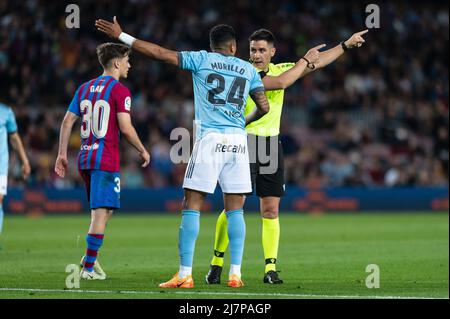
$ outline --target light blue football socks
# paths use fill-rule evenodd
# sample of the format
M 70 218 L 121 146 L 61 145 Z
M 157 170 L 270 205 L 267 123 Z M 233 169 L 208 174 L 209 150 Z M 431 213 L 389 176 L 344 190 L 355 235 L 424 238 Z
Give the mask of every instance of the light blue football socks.
M 200 212 L 193 210 L 182 210 L 182 217 L 181 224 L 179 230 L 179 245 L 180 266 L 190 268 L 191 270 L 192 266 L 196 240 L 199 232 L 200 222 Z M 182 275 L 189 275 L 191 274 L 185 273 Z
M 182 210 L 182 218 L 179 230 L 179 248 L 180 264 L 179 277 L 181 278 L 191 275 L 196 241 L 199 233 L 200 221 L 200 212 L 193 210 Z M 228 232 L 231 260 L 231 266 L 230 271 L 239 276 L 240 276 L 240 269 L 242 262 L 245 238 L 246 232 L 246 228 L 242 209 L 226 212 L 228 228 Z
M 230 275 L 233 274 L 240 276 L 240 269 L 242 262 L 243 252 L 246 233 L 246 227 L 242 209 L 240 210 L 235 210 L 226 212 L 228 225 L 228 232 L 230 253 L 231 263 L 230 271 Z

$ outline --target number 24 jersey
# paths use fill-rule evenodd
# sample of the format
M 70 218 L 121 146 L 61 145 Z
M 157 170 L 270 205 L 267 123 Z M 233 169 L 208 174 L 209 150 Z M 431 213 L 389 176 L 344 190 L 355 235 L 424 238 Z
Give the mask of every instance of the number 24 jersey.
M 179 64 L 181 69 L 192 71 L 194 95 L 196 128 L 197 132 L 197 139 L 201 138 L 207 133 L 211 131 L 223 133 L 236 133 L 245 134 L 245 124 L 244 107 L 249 94 L 259 91 L 264 91 L 264 87 L 260 76 L 255 68 L 249 63 L 234 56 L 211 52 L 203 51 L 184 51 L 178 52 Z

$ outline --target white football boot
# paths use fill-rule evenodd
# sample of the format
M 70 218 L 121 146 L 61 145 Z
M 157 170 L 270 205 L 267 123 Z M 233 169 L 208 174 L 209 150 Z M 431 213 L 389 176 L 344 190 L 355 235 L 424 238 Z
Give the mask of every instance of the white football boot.
M 106 279 L 102 277 L 94 271 L 90 272 L 84 269 L 80 271 L 80 277 L 81 279 L 90 280 L 103 280 Z
M 107 277 L 106 273 L 104 271 L 98 261 L 96 260 L 94 264 L 93 271 L 97 276 L 96 280 L 105 280 Z M 83 271 L 90 273 L 84 270 L 84 260 L 85 256 L 83 256 L 80 262 L 80 267 L 81 269 L 80 276 Z

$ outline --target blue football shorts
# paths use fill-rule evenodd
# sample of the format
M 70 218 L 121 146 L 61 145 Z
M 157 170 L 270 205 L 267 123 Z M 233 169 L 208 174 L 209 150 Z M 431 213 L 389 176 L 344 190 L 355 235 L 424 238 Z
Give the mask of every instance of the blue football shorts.
M 120 172 L 110 172 L 98 170 L 79 170 L 79 172 L 84 181 L 86 187 L 87 197 L 91 209 L 102 208 L 107 208 L 113 210 L 120 208 Z

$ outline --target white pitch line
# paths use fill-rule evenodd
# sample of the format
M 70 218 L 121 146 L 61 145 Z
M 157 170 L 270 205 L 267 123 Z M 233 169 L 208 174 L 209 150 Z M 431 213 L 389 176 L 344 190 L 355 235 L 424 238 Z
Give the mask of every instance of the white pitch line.
M 429 297 L 401 296 L 388 296 L 374 295 L 370 296 L 360 295 L 326 295 L 304 294 L 274 293 L 246 293 L 238 292 L 234 293 L 230 292 L 201 292 L 195 291 L 191 292 L 181 291 L 170 291 L 166 290 L 156 291 L 134 291 L 120 290 L 116 291 L 108 290 L 91 290 L 69 289 L 44 289 L 22 288 L 0 288 L 0 291 L 11 291 L 32 292 L 77 293 L 109 294 L 156 294 L 163 296 L 164 294 L 189 295 L 206 295 L 215 296 L 219 295 L 230 296 L 244 296 L 267 297 L 288 297 L 311 298 L 337 298 L 350 299 L 354 298 L 363 299 L 449 299 L 442 297 L 441 298 Z

